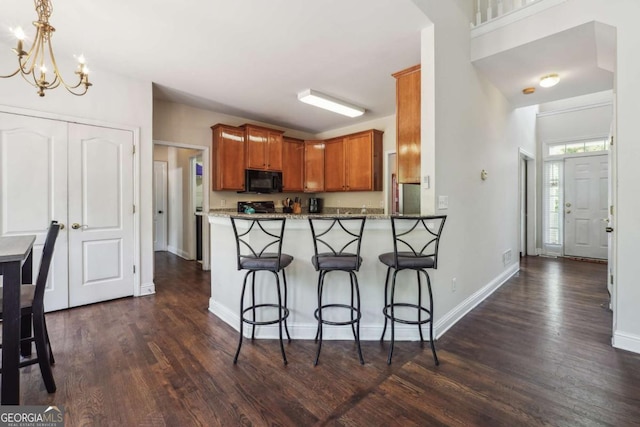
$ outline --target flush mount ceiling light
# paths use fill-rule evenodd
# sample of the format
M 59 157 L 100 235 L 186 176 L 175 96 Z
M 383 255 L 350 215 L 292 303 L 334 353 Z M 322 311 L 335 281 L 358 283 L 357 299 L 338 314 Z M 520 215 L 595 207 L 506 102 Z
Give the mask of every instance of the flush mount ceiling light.
M 522 91 L 523 94 L 528 95 L 535 93 L 535 88 L 533 87 L 526 87 L 528 88 L 524 88 Z
M 23 49 L 23 42 L 26 36 L 22 28 L 18 27 L 11 30 L 17 39 L 17 46 L 12 50 L 18 56 L 18 68 L 9 75 L 0 75 L 0 78 L 8 78 L 20 74 L 27 82 L 38 89 L 37 94 L 42 97 L 45 95 L 45 90 L 55 89 L 62 84 L 71 93 L 79 96 L 84 95 L 92 84 L 89 82 L 88 75 L 89 71 L 82 55 L 77 58 L 78 64 L 75 73 L 79 78 L 75 85 L 68 84 L 62 77 L 58 69 L 52 46 L 51 39 L 55 28 L 49 24 L 49 19 L 52 13 L 52 5 L 50 0 L 34 0 L 35 8 L 39 19 L 32 24 L 36 27 L 36 34 L 32 46 L 26 53 Z M 47 77 L 48 72 L 52 73 Z M 52 81 L 47 81 L 48 77 Z
M 559 75 L 554 73 L 553 74 L 549 74 L 542 77 L 540 81 L 540 86 L 546 88 L 554 86 L 560 81 Z
M 321 93 L 310 89 L 305 90 L 305 91 L 298 93 L 298 100 L 308 104 L 350 117 L 357 117 L 363 115 L 365 111 L 365 109 Z

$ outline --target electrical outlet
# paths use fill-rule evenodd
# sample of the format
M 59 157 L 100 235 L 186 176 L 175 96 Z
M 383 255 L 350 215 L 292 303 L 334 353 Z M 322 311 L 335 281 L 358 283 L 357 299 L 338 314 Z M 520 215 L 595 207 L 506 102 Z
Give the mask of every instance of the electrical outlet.
M 221 199 L 220 201 L 220 205 L 221 207 L 225 207 L 226 205 L 226 201 L 225 199 Z
M 454 278 L 452 278 L 451 288 L 452 292 L 456 292 L 457 288 L 457 280 L 454 276 Z

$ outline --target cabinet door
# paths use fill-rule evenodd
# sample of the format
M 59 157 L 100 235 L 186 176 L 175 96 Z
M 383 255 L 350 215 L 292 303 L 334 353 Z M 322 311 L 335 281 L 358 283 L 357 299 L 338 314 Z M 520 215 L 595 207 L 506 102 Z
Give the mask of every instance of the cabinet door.
M 247 151 L 246 160 L 246 169 L 258 169 L 262 170 L 267 168 L 266 149 L 269 139 L 269 130 L 250 127 L 246 127 L 246 147 Z
M 396 98 L 397 144 L 396 148 L 397 158 L 397 174 L 399 183 L 420 183 L 421 167 L 420 154 L 421 150 L 420 107 L 421 76 L 420 67 L 416 66 L 393 75 L 396 79 Z
M 282 167 L 283 175 L 283 191 L 288 192 L 300 192 L 304 191 L 304 142 L 302 141 L 288 138 L 284 138 L 282 148 L 282 159 L 283 163 Z
M 283 171 L 283 137 L 281 133 L 269 132 L 268 135 L 268 141 L 266 149 L 267 160 L 267 164 L 266 169 L 274 171 Z
M 304 192 L 323 192 L 325 187 L 324 176 L 325 152 L 325 146 L 324 141 L 305 141 L 304 164 Z
M 242 129 L 224 126 L 213 126 L 213 148 L 212 152 L 213 178 L 213 189 L 218 191 L 223 190 L 231 190 L 240 191 L 244 190 L 244 168 L 245 156 L 244 133 Z
M 326 141 L 325 146 L 325 191 L 346 191 L 345 178 L 345 160 L 343 139 L 341 138 Z
M 372 133 L 353 135 L 344 139 L 344 150 L 346 158 L 346 162 L 345 175 L 346 175 L 345 184 L 347 191 L 369 191 L 373 190 L 373 166 Z

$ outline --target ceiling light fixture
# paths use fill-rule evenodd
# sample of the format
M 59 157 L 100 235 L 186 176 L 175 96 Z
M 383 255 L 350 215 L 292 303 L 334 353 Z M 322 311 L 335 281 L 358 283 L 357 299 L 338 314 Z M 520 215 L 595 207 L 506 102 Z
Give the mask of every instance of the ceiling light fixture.
M 365 109 L 321 93 L 311 89 L 298 93 L 298 100 L 311 105 L 353 118 L 363 115 L 365 111 Z
M 559 75 L 555 73 L 551 74 L 549 74 L 542 77 L 540 81 L 540 86 L 546 88 L 554 86 L 560 81 Z
M 75 73 L 79 78 L 77 84 L 73 85 L 67 84 L 62 77 L 58 69 L 51 42 L 51 38 L 55 28 L 48 23 L 52 12 L 52 5 L 50 0 L 34 0 L 35 8 L 39 19 L 33 23 L 37 30 L 33 44 L 27 53 L 23 49 L 23 42 L 26 36 L 23 30 L 19 27 L 12 30 L 17 40 L 17 47 L 12 50 L 18 57 L 18 68 L 12 73 L 8 75 L 0 75 L 0 79 L 12 77 L 20 73 L 27 82 L 38 89 L 38 95 L 42 97 L 45 95 L 45 90 L 55 89 L 61 84 L 71 93 L 78 96 L 84 95 L 92 84 L 88 80 L 89 70 L 86 65 L 84 55 L 77 57 L 78 65 Z M 47 81 L 47 74 L 50 69 L 52 71 L 53 77 L 51 81 Z
M 535 88 L 533 87 L 526 87 L 528 88 L 524 88 L 522 91 L 523 94 L 528 95 L 535 93 Z

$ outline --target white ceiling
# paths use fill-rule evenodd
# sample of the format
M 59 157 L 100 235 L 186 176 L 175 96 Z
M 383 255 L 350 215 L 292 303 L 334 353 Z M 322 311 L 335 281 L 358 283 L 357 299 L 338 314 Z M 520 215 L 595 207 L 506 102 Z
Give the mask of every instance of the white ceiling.
M 82 53 L 88 58 L 93 84 L 100 85 L 100 71 L 114 72 L 154 83 L 154 97 L 312 133 L 317 133 L 393 114 L 395 110 L 395 82 L 390 74 L 420 62 L 420 31 L 429 21 L 411 0 L 181 0 L 111 0 L 107 1 L 53 0 L 53 12 L 50 23 L 57 28 L 54 39 L 55 53 L 60 58 Z M 613 88 L 615 56 L 615 28 L 594 22 L 473 62 L 515 107 L 537 104 Z M 1 0 L 0 41 L 9 46 L 15 45 L 8 27 L 22 26 L 28 34 L 34 34 L 30 24 L 36 17 L 32 2 L 24 0 Z M 297 93 L 308 87 L 363 107 L 368 111 L 363 117 L 351 119 L 298 102 Z M 537 84 L 541 75 L 558 72 L 563 80 L 554 88 L 542 89 Z M 0 72 L 5 72 L 12 54 L 3 50 L 0 54 Z M 521 91 L 526 86 L 536 86 L 536 94 L 525 96 Z
M 100 70 L 108 70 L 155 83 L 157 97 L 314 133 L 393 114 L 395 110 L 395 82 L 390 74 L 420 62 L 420 31 L 429 21 L 411 0 L 332 0 L 312 1 L 290 0 L 113 0 L 106 1 L 53 0 L 53 13 L 49 22 L 56 28 L 54 46 L 57 57 L 83 53 L 89 62 L 94 85 L 100 85 Z M 304 104 L 297 100 L 297 92 L 311 88 L 363 107 L 368 111 L 358 119 L 351 119 Z M 28 34 L 33 34 L 31 23 L 37 17 L 32 2 L 24 0 L 2 0 L 0 24 L 5 28 L 21 25 Z M 7 31 L 2 41 L 14 46 Z M 6 54 L 0 54 L 0 64 L 6 64 Z
M 476 61 L 474 65 L 483 72 L 486 76 L 507 98 L 514 107 L 533 105 L 613 89 L 616 52 L 616 37 L 615 28 L 601 23 L 591 22 Z M 539 83 L 541 77 L 551 73 L 558 73 L 561 79 L 559 84 L 551 88 L 540 88 Z M 522 90 L 527 87 L 534 87 L 537 91 L 532 95 L 523 95 Z

